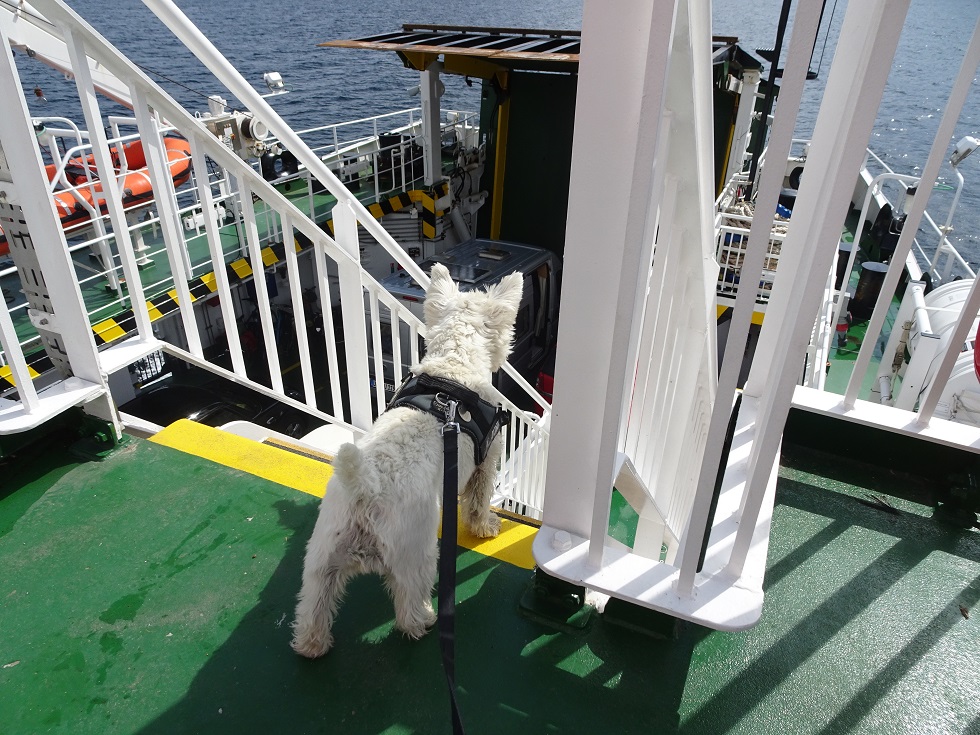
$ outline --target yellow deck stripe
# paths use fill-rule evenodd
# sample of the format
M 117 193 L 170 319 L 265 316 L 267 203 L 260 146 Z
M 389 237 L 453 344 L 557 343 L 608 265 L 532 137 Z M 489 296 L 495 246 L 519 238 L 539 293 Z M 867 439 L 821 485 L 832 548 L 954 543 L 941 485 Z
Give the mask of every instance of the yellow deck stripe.
M 492 557 L 524 569 L 533 569 L 535 565 L 532 553 L 532 544 L 537 528 L 502 517 L 500 534 L 495 538 L 483 539 L 472 536 L 461 522 L 458 525 L 457 544 L 486 556 Z
M 181 419 L 153 436 L 150 441 L 230 467 L 321 498 L 333 469 L 327 464 L 269 446 L 188 420 Z
M 228 433 L 183 418 L 150 438 L 152 442 L 207 459 L 227 467 L 245 472 L 318 497 L 322 497 L 333 469 L 325 463 Z M 460 522 L 458 544 L 463 547 L 525 569 L 533 569 L 534 563 L 531 549 L 536 528 L 502 517 L 500 534 L 494 539 L 481 539 L 469 534 Z

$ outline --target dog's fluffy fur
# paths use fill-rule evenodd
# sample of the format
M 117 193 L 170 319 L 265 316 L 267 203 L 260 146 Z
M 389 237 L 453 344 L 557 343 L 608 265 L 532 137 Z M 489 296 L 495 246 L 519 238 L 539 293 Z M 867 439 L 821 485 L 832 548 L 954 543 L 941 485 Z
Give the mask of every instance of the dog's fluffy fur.
M 329 485 L 306 553 L 292 645 L 299 654 L 312 658 L 325 654 L 333 643 L 331 628 L 347 581 L 356 574 L 372 572 L 382 575 L 394 603 L 397 628 L 411 638 L 420 638 L 437 619 L 430 602 L 437 569 L 437 539 L 443 478 L 443 444 L 439 420 L 429 414 L 405 407 L 384 412 L 357 445 L 345 444 L 338 453 Z M 411 371 L 451 379 L 491 400 L 490 375 L 502 365 L 510 352 L 516 314 L 521 300 L 522 276 L 515 272 L 485 291 L 460 292 L 443 265 L 434 265 L 424 307 L 427 336 L 427 355 Z M 498 437 L 480 466 L 474 466 L 472 439 L 462 432 L 459 441 L 459 482 L 463 523 L 478 537 L 494 537 L 499 533 L 500 521 L 488 508 L 497 464 L 502 450 L 502 439 Z

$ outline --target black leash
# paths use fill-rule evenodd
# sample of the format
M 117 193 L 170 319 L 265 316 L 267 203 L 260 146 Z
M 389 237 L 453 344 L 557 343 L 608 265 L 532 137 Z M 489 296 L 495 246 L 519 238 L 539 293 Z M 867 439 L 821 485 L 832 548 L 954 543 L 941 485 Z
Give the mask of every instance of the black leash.
M 446 675 L 450 697 L 454 735 L 464 735 L 456 695 L 455 672 L 455 603 L 458 482 L 458 439 L 460 427 L 456 419 L 457 401 L 448 398 L 445 408 L 445 422 L 442 427 L 444 442 L 444 482 L 442 512 L 442 538 L 439 558 L 438 619 L 439 639 L 444 671 Z

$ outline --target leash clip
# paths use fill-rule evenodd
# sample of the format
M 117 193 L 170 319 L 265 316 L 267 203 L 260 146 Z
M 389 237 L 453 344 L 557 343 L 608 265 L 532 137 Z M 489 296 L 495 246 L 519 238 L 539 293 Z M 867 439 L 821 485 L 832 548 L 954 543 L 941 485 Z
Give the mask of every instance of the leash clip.
M 458 401 L 451 399 L 443 393 L 437 393 L 434 403 L 444 410 L 445 414 L 445 421 L 441 430 L 444 435 L 449 431 L 455 431 L 458 435 L 460 432 L 460 428 L 459 424 L 456 420 L 458 405 Z

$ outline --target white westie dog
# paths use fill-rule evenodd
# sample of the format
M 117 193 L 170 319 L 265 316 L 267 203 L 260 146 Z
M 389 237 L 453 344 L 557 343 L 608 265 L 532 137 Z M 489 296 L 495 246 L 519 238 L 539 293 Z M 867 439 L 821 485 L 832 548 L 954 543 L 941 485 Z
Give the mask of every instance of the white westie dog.
M 356 443 L 342 445 L 307 549 L 291 647 L 301 655 L 312 658 L 326 654 L 333 642 L 331 628 L 346 585 L 354 575 L 373 572 L 382 575 L 394 603 L 396 627 L 412 639 L 420 638 L 437 619 L 430 600 L 437 572 L 437 538 L 443 482 L 443 440 L 439 418 L 414 408 L 396 407 L 381 414 L 369 432 Z M 510 352 L 522 290 L 522 275 L 515 272 L 484 291 L 460 292 L 444 265 L 434 265 L 424 305 L 427 352 L 411 372 L 456 381 L 492 403 L 491 376 L 505 361 Z M 458 458 L 462 521 L 477 537 L 495 537 L 501 524 L 489 506 L 496 469 L 502 450 L 502 437 L 495 438 L 482 464 L 475 465 L 473 439 L 460 432 Z

